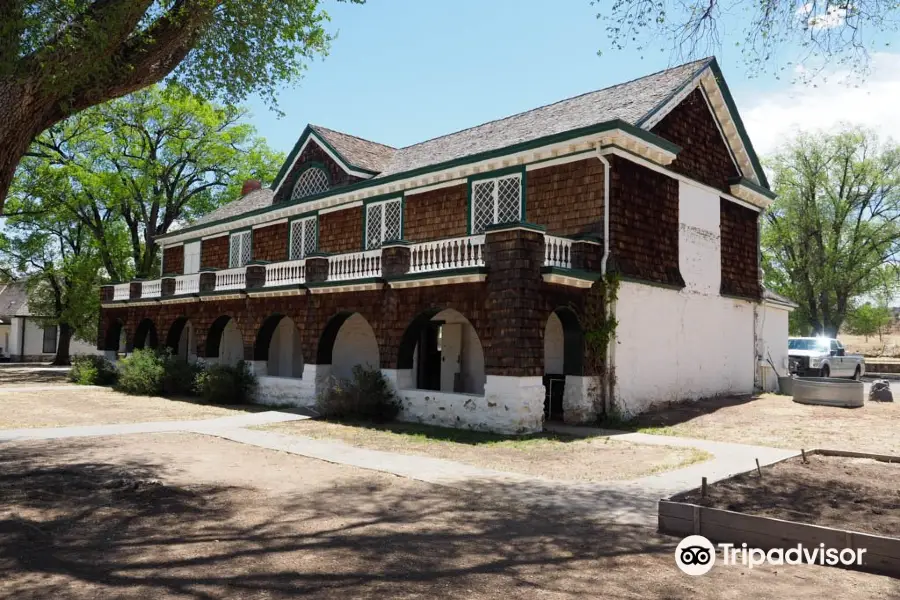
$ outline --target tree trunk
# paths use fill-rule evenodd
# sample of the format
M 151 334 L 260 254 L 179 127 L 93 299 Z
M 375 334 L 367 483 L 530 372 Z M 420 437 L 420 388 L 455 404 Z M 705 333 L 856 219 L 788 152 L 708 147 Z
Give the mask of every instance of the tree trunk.
M 56 355 L 52 364 L 55 366 L 68 366 L 71 364 L 70 359 L 70 344 L 74 331 L 67 323 L 59 323 L 59 336 Z

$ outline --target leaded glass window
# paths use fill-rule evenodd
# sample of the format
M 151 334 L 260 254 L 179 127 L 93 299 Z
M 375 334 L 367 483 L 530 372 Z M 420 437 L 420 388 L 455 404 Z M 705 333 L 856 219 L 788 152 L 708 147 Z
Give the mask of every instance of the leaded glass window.
M 298 260 L 303 258 L 317 250 L 317 228 L 316 217 L 310 217 L 291 222 L 290 239 L 290 260 Z
M 366 249 L 374 249 L 379 247 L 385 242 L 400 239 L 402 232 L 402 204 L 400 199 L 368 204 L 366 218 Z
M 522 220 L 522 174 L 517 174 L 493 179 L 472 181 L 472 192 L 471 221 L 473 234 L 483 233 L 486 227 L 490 225 L 503 223 L 518 222 Z
M 298 178 L 290 198 L 294 200 L 322 193 L 328 190 L 330 185 L 329 177 L 325 170 L 319 167 L 311 167 L 303 171 Z

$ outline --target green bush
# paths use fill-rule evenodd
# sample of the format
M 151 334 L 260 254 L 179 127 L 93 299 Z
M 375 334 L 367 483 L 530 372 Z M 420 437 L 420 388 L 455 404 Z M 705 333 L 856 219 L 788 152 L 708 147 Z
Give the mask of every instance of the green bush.
M 172 395 L 183 396 L 196 394 L 196 380 L 205 368 L 200 364 L 192 364 L 173 353 L 167 351 L 162 355 L 163 359 L 164 373 L 161 385 L 163 395 Z
M 122 360 L 120 364 L 117 389 L 128 394 L 150 396 L 160 395 L 163 391 L 163 382 L 165 378 L 165 353 L 161 354 L 151 349 L 138 349 L 132 355 Z
M 353 368 L 352 377 L 348 380 L 335 379 L 329 387 L 317 400 L 317 410 L 324 418 L 372 421 L 378 423 L 390 421 L 396 418 L 400 410 L 400 404 L 389 383 L 379 370 L 358 365 Z
M 82 385 L 111 385 L 115 383 L 118 375 L 116 368 L 113 363 L 101 356 L 97 355 L 77 355 L 72 357 L 72 365 L 68 376 L 70 381 Z
M 219 404 L 239 404 L 251 402 L 257 385 L 257 379 L 244 361 L 240 361 L 236 367 L 221 365 L 214 365 L 199 373 L 196 378 L 196 392 L 208 402 Z

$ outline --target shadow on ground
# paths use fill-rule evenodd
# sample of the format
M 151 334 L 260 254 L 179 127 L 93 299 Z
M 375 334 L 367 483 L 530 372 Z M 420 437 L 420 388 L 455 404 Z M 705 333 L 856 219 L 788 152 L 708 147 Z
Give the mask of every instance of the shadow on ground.
M 607 424 L 610 428 L 631 431 L 636 431 L 647 428 L 660 428 L 672 426 L 687 422 L 699 417 L 717 412 L 719 410 L 747 404 L 756 400 L 760 397 L 748 395 L 744 396 L 709 398 L 671 404 L 639 415 L 633 419 L 623 423 Z
M 387 597 L 422 594 L 428 597 L 477 597 L 545 592 L 564 595 L 586 593 L 610 575 L 596 569 L 598 559 L 610 560 L 608 567 L 638 555 L 655 556 L 669 567 L 673 542 L 643 528 L 598 523 L 549 508 L 528 508 L 506 502 L 504 486 L 492 485 L 464 497 L 454 491 L 428 486 L 414 488 L 348 479 L 308 495 L 299 490 L 296 499 L 258 495 L 257 491 L 236 487 L 197 486 L 179 487 L 160 482 L 158 465 L 131 462 L 122 464 L 82 463 L 55 467 L 49 454 L 5 446 L 0 463 L 0 568 L 5 574 L 0 586 L 0 596 L 23 598 L 148 597 L 152 598 L 287 597 L 301 594 L 324 598 Z M 633 595 L 642 595 L 642 584 L 628 574 L 634 572 L 626 563 L 615 578 Z
M 68 383 L 68 370 L 62 369 L 36 368 L 22 368 L 6 367 L 0 369 L 0 387 L 28 384 L 44 385 L 62 383 Z

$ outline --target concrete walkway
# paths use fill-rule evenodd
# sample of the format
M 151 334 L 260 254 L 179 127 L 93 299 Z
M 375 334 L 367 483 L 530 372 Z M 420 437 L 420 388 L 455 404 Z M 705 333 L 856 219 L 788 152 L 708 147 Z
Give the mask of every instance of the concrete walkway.
M 129 435 L 145 433 L 182 432 L 210 435 L 248 445 L 295 454 L 329 462 L 388 473 L 433 484 L 476 492 L 485 486 L 500 487 L 511 501 L 564 509 L 606 521 L 654 526 L 656 518 L 656 503 L 661 498 L 696 487 L 705 475 L 710 483 L 756 467 L 755 458 L 764 466 L 798 455 L 797 451 L 667 436 L 620 432 L 578 427 L 554 426 L 552 430 L 571 435 L 591 437 L 604 436 L 635 443 L 696 448 L 714 455 L 714 459 L 676 470 L 627 481 L 584 483 L 566 482 L 487 469 L 443 459 L 358 448 L 337 440 L 323 440 L 247 428 L 309 418 L 292 412 L 267 411 L 256 413 L 204 420 L 31 429 L 0 430 L 0 441 L 42 440 L 97 436 Z

